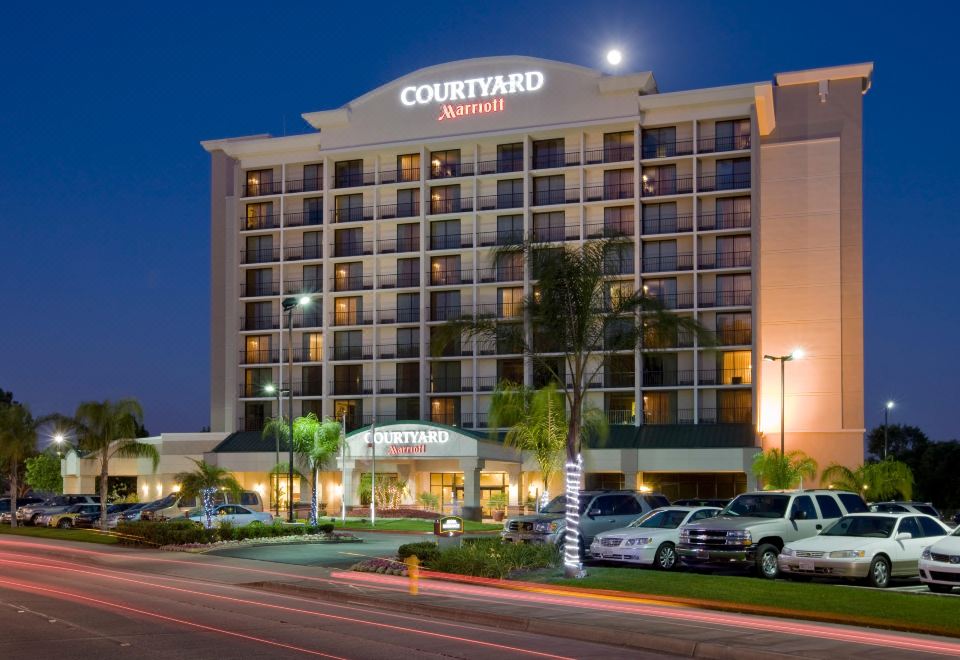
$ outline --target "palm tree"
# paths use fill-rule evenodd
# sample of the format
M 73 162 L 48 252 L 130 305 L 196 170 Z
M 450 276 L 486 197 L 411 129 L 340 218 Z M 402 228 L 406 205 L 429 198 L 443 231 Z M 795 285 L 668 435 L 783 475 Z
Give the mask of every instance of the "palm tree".
M 876 501 L 890 499 L 899 496 L 909 500 L 912 496 L 914 480 L 911 468 L 903 462 L 889 458 L 878 462 L 863 464 L 853 469 L 837 464 L 832 464 L 824 470 L 821 480 L 836 488 L 859 493 Z
M 433 349 L 438 352 L 462 337 L 511 345 L 511 352 L 518 352 L 530 359 L 536 370 L 562 386 L 568 410 L 566 441 L 566 486 L 567 510 L 564 565 L 566 576 L 572 577 L 580 574 L 578 518 L 580 481 L 582 471 L 581 444 L 584 428 L 584 405 L 589 385 L 616 351 L 643 350 L 645 345 L 659 346 L 673 345 L 682 333 L 699 337 L 702 344 L 709 344 L 713 339 L 693 318 L 678 316 L 666 309 L 660 300 L 641 291 L 628 291 L 624 286 L 608 281 L 607 275 L 622 273 L 628 262 L 632 273 L 634 245 L 618 239 L 590 241 L 578 247 L 546 248 L 541 244 L 529 243 L 499 248 L 494 259 L 525 258 L 537 282 L 532 291 L 519 305 L 519 309 L 503 309 L 494 314 L 461 317 L 439 327 Z M 627 263 L 619 258 L 621 247 L 627 247 L 631 255 Z
M 174 476 L 174 480 L 180 485 L 180 492 L 183 496 L 199 498 L 206 518 L 206 527 L 212 527 L 213 502 L 212 495 L 219 490 L 227 490 L 238 496 L 242 491 L 242 486 L 230 472 L 224 468 L 209 464 L 202 460 L 189 459 L 197 466 L 196 471 L 179 473 Z
M 312 487 L 310 517 L 310 525 L 316 526 L 318 517 L 318 502 L 317 491 L 319 479 L 319 473 L 331 456 L 339 450 L 341 429 L 340 422 L 329 418 L 321 422 L 313 412 L 298 418 L 294 422 L 294 450 L 302 459 L 311 473 Z
M 130 398 L 114 402 L 107 400 L 101 402 L 93 401 L 80 403 L 71 422 L 75 429 L 78 442 L 77 448 L 86 454 L 91 455 L 99 461 L 100 475 L 100 524 L 102 531 L 107 529 L 106 519 L 109 467 L 111 458 L 150 458 L 154 472 L 159 464 L 159 453 L 154 445 L 138 442 L 136 438 L 138 429 L 142 428 L 143 409 L 137 400 Z
M 281 445 L 286 443 L 290 433 L 289 425 L 286 420 L 282 415 L 278 415 L 267 420 L 262 431 L 262 438 L 267 439 L 273 438 L 275 442 L 277 464 L 272 472 L 274 477 L 272 494 L 274 501 L 274 505 L 275 515 L 279 516 L 281 493 L 280 485 L 282 476 L 289 474 L 289 464 L 284 464 L 284 472 L 279 471 L 280 464 L 279 456 L 281 449 Z
M 764 490 L 786 490 L 802 484 L 804 478 L 814 480 L 818 467 L 816 461 L 799 450 L 792 450 L 781 456 L 779 449 L 772 449 L 767 452 L 762 452 L 755 455 L 752 466 L 752 472 L 762 481 Z
M 0 404 L 0 459 L 9 471 L 10 481 L 10 499 L 11 527 L 17 527 L 16 515 L 20 465 L 29 457 L 36 453 L 37 429 L 42 420 L 35 420 L 27 407 L 21 404 Z

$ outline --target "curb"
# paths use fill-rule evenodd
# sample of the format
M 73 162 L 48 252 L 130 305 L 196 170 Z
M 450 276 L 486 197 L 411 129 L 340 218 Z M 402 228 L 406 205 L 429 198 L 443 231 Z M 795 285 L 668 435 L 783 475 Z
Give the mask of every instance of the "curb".
M 440 617 L 447 620 L 542 635 L 649 651 L 660 651 L 686 657 L 707 658 L 714 660 L 739 660 L 748 656 L 753 660 L 793 660 L 804 656 L 749 649 L 711 642 L 696 642 L 665 635 L 634 632 L 629 630 L 605 628 L 539 619 L 522 618 L 419 603 L 395 602 L 375 597 L 329 589 L 274 582 L 252 582 L 243 586 L 272 592 L 292 594 L 320 600 L 355 604 L 381 609 Z

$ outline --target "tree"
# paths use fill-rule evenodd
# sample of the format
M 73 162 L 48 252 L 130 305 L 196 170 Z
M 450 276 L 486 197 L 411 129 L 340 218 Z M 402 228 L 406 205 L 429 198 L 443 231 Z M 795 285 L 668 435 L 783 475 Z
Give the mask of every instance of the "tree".
M 115 402 L 107 400 L 100 402 L 93 401 L 80 403 L 72 421 L 78 441 L 78 449 L 99 460 L 100 482 L 99 486 L 101 515 L 100 524 L 102 531 L 107 529 L 106 515 L 110 461 L 114 458 L 150 458 L 154 472 L 159 464 L 159 453 L 154 445 L 139 442 L 135 439 L 137 431 L 142 428 L 143 409 L 135 399 L 123 399 Z
M 462 336 L 492 343 L 508 342 L 512 349 L 528 358 L 536 371 L 561 385 L 568 409 L 566 444 L 566 490 L 567 506 L 564 563 L 565 574 L 569 577 L 580 575 L 580 539 L 578 527 L 579 493 L 582 469 L 581 446 L 584 428 L 583 419 L 587 388 L 606 363 L 610 364 L 616 351 L 643 350 L 645 346 L 674 346 L 681 335 L 698 336 L 703 344 L 710 344 L 713 338 L 692 318 L 679 316 L 666 309 L 660 300 L 641 291 L 628 291 L 625 286 L 609 282 L 605 276 L 622 272 L 621 247 L 630 252 L 629 265 L 633 265 L 634 244 L 621 240 L 597 240 L 576 247 L 550 248 L 531 242 L 500 248 L 495 252 L 495 266 L 502 260 L 525 258 L 537 283 L 517 308 L 501 309 L 497 313 L 451 319 L 439 329 L 432 348 L 438 353 Z
M 752 466 L 752 471 L 761 481 L 765 490 L 783 490 L 790 489 L 802 484 L 804 478 L 812 480 L 816 477 L 818 467 L 816 461 L 799 450 L 792 450 L 782 456 L 779 450 L 774 448 L 766 452 L 755 454 Z
M 903 462 L 889 458 L 882 461 L 865 463 L 853 469 L 837 464 L 832 464 L 824 470 L 821 480 L 836 488 L 856 492 L 874 501 L 893 499 L 899 496 L 909 500 L 912 496 L 914 480 L 912 470 Z
M 63 479 L 61 473 L 61 460 L 56 456 L 46 452 L 26 459 L 25 481 L 33 490 L 50 493 L 63 493 Z
M 939 507 L 953 509 L 960 509 L 960 479 L 956 478 L 960 470 L 960 442 L 952 440 L 941 442 L 932 442 L 923 453 L 916 468 L 917 482 L 917 489 L 922 498 L 932 501 Z
M 212 526 L 213 504 L 212 495 L 219 490 L 226 490 L 238 496 L 242 491 L 242 486 L 230 472 L 224 468 L 209 464 L 202 460 L 190 459 L 196 466 L 196 470 L 189 472 L 182 472 L 175 475 L 174 479 L 180 486 L 180 493 L 186 497 L 194 497 L 199 499 L 204 512 L 207 529 Z
M 16 528 L 17 522 L 16 515 L 20 465 L 36 451 L 37 429 L 42 420 L 36 420 L 25 405 L 0 403 L 0 458 L 8 471 L 10 478 L 10 500 L 11 526 Z
M 892 424 L 887 427 L 887 456 L 903 461 L 918 460 L 923 453 L 931 443 L 926 434 L 916 426 Z M 884 425 L 879 425 L 870 431 L 867 437 L 868 453 L 879 459 L 884 457 Z
M 322 422 L 312 412 L 295 420 L 293 441 L 294 451 L 301 459 L 311 474 L 312 484 L 310 519 L 310 525 L 316 525 L 318 517 L 318 502 L 317 491 L 319 480 L 319 473 L 331 456 L 335 455 L 340 447 L 341 426 L 339 421 L 328 418 Z

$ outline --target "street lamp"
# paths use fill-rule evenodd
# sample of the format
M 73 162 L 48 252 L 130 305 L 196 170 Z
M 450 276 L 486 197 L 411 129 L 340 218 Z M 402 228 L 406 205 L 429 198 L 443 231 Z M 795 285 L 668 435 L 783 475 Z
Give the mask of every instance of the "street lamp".
M 54 435 L 53 439 L 57 446 L 58 457 L 62 457 L 62 448 L 65 441 L 65 437 L 63 433 L 58 432 Z
M 282 300 L 282 307 L 287 315 L 288 336 L 289 376 L 292 382 L 293 370 L 293 353 L 292 346 L 293 328 L 292 313 L 297 307 L 310 305 L 312 301 L 311 296 L 301 296 L 299 297 L 289 297 Z M 293 389 L 291 386 L 288 390 L 289 439 L 288 499 L 288 522 L 294 522 L 293 505 L 293 425 Z
M 284 390 L 270 383 L 263 386 L 263 391 L 267 394 L 271 395 L 276 393 L 277 407 L 277 416 L 282 418 L 282 408 L 281 397 Z M 280 504 L 278 495 L 279 491 L 278 484 L 279 474 L 274 475 L 276 481 L 273 485 L 272 499 L 274 500 L 275 515 L 279 517 L 279 508 Z M 276 466 L 279 466 L 279 442 L 280 436 L 279 431 L 275 429 L 274 435 L 275 437 L 275 464 L 274 471 L 276 474 Z
M 894 401 L 890 400 L 886 402 L 884 409 L 884 433 L 883 458 L 886 459 L 888 450 L 888 424 L 889 412 L 895 405 Z
M 781 387 L 780 407 L 781 427 L 780 440 L 781 448 L 781 460 L 783 460 L 785 453 L 785 422 L 784 418 L 785 414 L 785 363 L 788 361 L 798 360 L 803 358 L 805 354 L 802 348 L 796 348 L 789 354 L 780 356 L 764 355 L 763 358 L 766 361 L 780 361 Z

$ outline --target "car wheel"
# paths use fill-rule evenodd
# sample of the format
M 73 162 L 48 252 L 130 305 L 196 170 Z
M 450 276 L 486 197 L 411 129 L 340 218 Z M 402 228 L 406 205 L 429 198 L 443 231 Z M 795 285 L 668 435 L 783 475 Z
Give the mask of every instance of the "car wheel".
M 656 569 L 668 571 L 673 570 L 677 565 L 677 556 L 676 549 L 673 543 L 666 542 L 660 545 L 656 552 L 654 563 Z
M 35 526 L 37 525 L 40 514 L 33 514 L 29 520 L 30 525 Z
M 867 582 L 872 586 L 878 588 L 885 588 L 889 585 L 890 577 L 890 562 L 884 557 L 880 556 L 874 558 L 870 565 L 867 578 Z
M 759 576 L 771 580 L 777 578 L 779 574 L 778 561 L 779 551 L 776 546 L 769 544 L 761 544 L 756 551 L 756 566 Z
M 57 527 L 62 529 L 66 529 L 71 527 L 71 521 L 68 519 L 63 519 L 59 521 L 58 522 Z
M 927 587 L 931 592 L 936 593 L 942 594 L 951 593 L 953 588 L 951 585 L 939 584 L 931 583 L 927 583 Z

